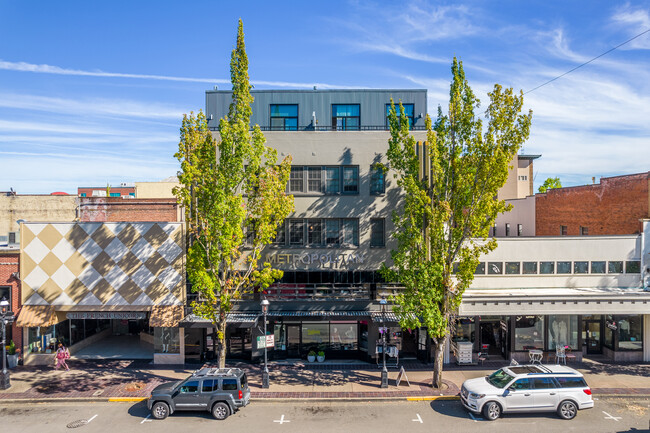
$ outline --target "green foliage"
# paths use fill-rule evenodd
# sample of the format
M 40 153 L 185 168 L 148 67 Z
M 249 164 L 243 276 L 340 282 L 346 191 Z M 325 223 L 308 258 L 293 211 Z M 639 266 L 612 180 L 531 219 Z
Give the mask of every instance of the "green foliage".
M 308 352 L 308 356 L 312 356 L 315 357 L 316 355 L 316 354 L 315 350 L 311 350 Z
M 319 351 L 318 354 L 318 356 L 323 357 L 325 356 L 325 352 L 323 351 Z
M 545 193 L 550 189 L 558 188 L 562 188 L 562 185 L 559 177 L 552 177 L 554 178 L 548 177 L 544 182 L 539 188 L 538 191 L 540 193 Z
M 214 139 L 208 128 L 205 115 L 201 112 L 184 116 L 180 132 L 179 150 L 175 155 L 182 165 L 178 175 L 181 186 L 173 190 L 185 210 L 188 230 L 187 273 L 194 292 L 200 293 L 199 300 L 192 302 L 194 313 L 211 321 L 216 326 L 218 340 L 222 343 L 225 334 L 226 314 L 232 309 L 233 303 L 255 287 L 263 289 L 282 276 L 282 271 L 271 268 L 270 263 L 261 263 L 261 252 L 274 238 L 278 227 L 293 208 L 293 196 L 286 195 L 285 190 L 290 171 L 291 158 L 287 157 L 278 165 L 276 151 L 265 145 L 265 138 L 257 124 L 250 129 L 251 104 L 253 100 L 248 74 L 248 60 L 245 51 L 243 25 L 240 19 L 236 45 L 231 58 L 231 77 L 233 88 L 233 97 L 228 116 L 219 120 L 219 140 Z M 225 363 L 224 356 L 219 356 L 219 364 Z M 226 347 L 222 344 L 223 355 Z
M 441 370 L 442 354 L 441 348 L 450 330 L 451 319 L 460 305 L 464 291 L 471 284 L 480 256 L 496 248 L 496 241 L 486 239 L 498 214 L 508 210 L 505 202 L 496 198 L 497 192 L 505 183 L 508 175 L 508 167 L 521 145 L 529 136 L 532 113 L 522 115 L 523 95 L 515 95 L 512 89 L 503 90 L 499 84 L 489 93 L 490 103 L 485 113 L 485 124 L 475 113 L 481 103 L 473 93 L 465 77 L 462 65 L 454 57 L 448 114 L 444 115 L 439 107 L 437 120 L 433 126 L 430 117 L 426 117 L 427 143 L 417 143 L 409 131 L 408 122 L 398 120 L 407 117 L 400 102 L 399 115 L 392 101 L 389 119 L 391 136 L 387 156 L 397 184 L 403 191 L 403 201 L 393 214 L 395 229 L 393 236 L 397 241 L 397 249 L 391 252 L 393 267 L 383 266 L 384 276 L 390 281 L 399 281 L 405 288 L 391 300 L 395 303 L 394 310 L 403 328 L 426 327 L 430 336 L 437 341 L 436 368 Z M 430 170 L 421 169 L 415 148 L 428 155 Z M 452 276 L 453 263 L 458 263 L 458 272 Z
M 6 345 L 6 350 L 8 355 L 15 355 L 16 353 L 16 348 L 15 344 L 13 340 L 12 339 L 7 347 Z

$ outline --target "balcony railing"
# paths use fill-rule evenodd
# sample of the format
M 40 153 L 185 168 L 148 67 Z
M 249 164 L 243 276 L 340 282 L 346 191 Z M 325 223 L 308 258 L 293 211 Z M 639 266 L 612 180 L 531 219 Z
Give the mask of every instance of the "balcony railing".
M 387 283 L 375 284 L 364 283 L 360 284 L 349 284 L 339 283 L 321 284 L 279 283 L 273 285 L 258 294 L 261 296 L 266 296 L 269 300 L 282 301 L 321 301 L 378 300 L 383 297 L 387 298 L 398 293 L 402 287 L 398 284 L 391 284 Z M 199 295 L 195 293 L 187 293 L 187 302 L 188 306 L 194 301 L 199 299 Z M 256 299 L 256 294 L 248 292 L 242 296 L 241 301 L 251 301 Z
M 346 128 L 327 126 L 316 126 L 309 125 L 305 126 L 301 126 L 293 129 L 287 129 L 280 127 L 260 126 L 261 131 L 273 131 L 292 132 L 315 131 L 388 131 L 389 127 L 384 125 L 374 126 L 362 126 L 355 128 Z M 425 125 L 414 125 L 410 129 L 420 131 L 425 130 Z M 218 126 L 208 127 L 212 131 L 218 131 L 219 127 Z

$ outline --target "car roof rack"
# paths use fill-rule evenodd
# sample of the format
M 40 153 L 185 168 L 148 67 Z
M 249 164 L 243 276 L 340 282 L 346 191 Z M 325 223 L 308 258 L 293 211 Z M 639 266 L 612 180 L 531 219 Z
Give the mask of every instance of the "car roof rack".
M 195 371 L 192 375 L 196 377 L 215 376 L 230 376 L 239 374 L 242 370 L 238 368 L 221 368 L 209 367 L 205 367 Z

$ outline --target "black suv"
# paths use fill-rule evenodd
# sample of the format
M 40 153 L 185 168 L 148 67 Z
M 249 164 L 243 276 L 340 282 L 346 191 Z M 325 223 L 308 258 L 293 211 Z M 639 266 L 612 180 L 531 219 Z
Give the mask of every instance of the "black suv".
M 223 420 L 240 408 L 246 406 L 250 399 L 250 393 L 245 372 L 240 369 L 203 368 L 198 370 L 185 380 L 161 384 L 152 391 L 152 395 L 147 402 L 147 406 L 153 418 L 164 419 L 170 414 L 182 410 L 206 410 L 212 413 L 216 419 Z

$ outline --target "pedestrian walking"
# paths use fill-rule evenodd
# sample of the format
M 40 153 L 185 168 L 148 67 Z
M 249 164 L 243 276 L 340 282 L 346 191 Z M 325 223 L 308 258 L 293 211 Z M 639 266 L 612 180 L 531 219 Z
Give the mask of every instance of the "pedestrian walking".
M 64 346 L 62 342 L 58 342 L 58 348 L 55 355 L 55 370 L 57 370 L 61 367 L 64 367 L 66 371 L 69 371 L 69 368 L 65 360 L 70 358 L 70 354 L 68 349 Z

